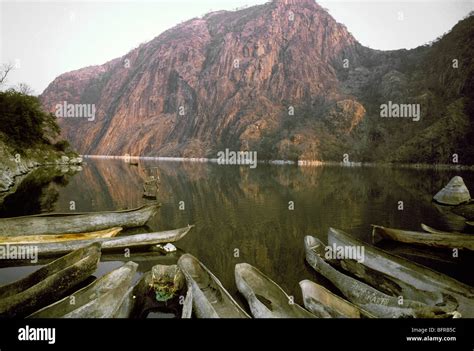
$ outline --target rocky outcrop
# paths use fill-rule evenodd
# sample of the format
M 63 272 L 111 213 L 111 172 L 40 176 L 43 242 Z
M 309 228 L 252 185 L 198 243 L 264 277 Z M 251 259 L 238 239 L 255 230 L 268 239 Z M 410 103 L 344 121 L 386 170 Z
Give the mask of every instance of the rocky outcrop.
M 83 118 L 63 118 L 59 120 L 63 135 L 82 154 L 200 157 L 215 156 L 217 151 L 225 148 L 258 150 L 264 158 L 290 158 L 340 161 L 343 154 L 351 154 L 352 158 L 375 160 L 398 160 L 407 151 L 398 151 L 408 140 L 414 140 L 440 118 L 436 115 L 425 117 L 416 126 L 411 122 L 392 123 L 379 118 L 379 105 L 388 101 L 408 102 L 434 95 L 427 84 L 421 88 L 411 82 L 425 76 L 418 71 L 432 66 L 422 64 L 430 48 L 382 52 L 362 47 L 342 24 L 337 23 L 325 10 L 312 0 L 276 0 L 265 4 L 233 12 L 220 11 L 182 23 L 121 57 L 105 64 L 67 73 L 57 78 L 42 94 L 41 99 L 47 110 L 54 111 L 57 103 L 94 104 L 97 112 L 93 122 Z M 432 161 L 447 159 L 445 154 L 427 156 Z M 434 105 L 432 99 L 423 103 L 428 108 Z M 432 114 L 440 113 L 433 108 Z
M 14 190 L 14 186 L 17 185 L 18 181 L 21 177 L 26 175 L 36 168 L 42 166 L 56 166 L 61 167 L 68 166 L 79 166 L 82 162 L 82 158 L 74 156 L 70 157 L 48 148 L 40 148 L 23 150 L 22 154 L 17 153 L 3 141 L 0 138 L 0 200 Z
M 261 138 L 262 132 L 277 128 L 282 117 L 291 108 L 318 101 L 336 102 L 351 97 L 341 93 L 334 65 L 342 64 L 342 58 L 356 58 L 359 45 L 343 25 L 339 24 L 323 9 L 313 1 L 278 1 L 234 12 L 222 11 L 183 23 L 120 58 L 101 66 L 87 68 L 60 76 L 46 89 L 41 98 L 47 108 L 53 112 L 56 104 L 66 101 L 70 103 L 95 103 L 98 113 L 94 122 L 81 119 L 59 119 L 63 134 L 82 154 L 126 154 L 180 156 L 207 156 L 216 145 L 223 144 L 243 146 Z M 349 125 L 357 124 L 361 116 L 355 116 Z M 345 119 L 350 118 L 346 110 Z

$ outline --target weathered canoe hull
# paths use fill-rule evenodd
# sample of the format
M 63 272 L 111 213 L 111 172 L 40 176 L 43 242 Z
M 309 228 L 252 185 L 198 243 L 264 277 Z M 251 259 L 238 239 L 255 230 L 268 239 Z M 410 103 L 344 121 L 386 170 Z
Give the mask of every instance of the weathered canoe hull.
M 75 234 L 62 234 L 44 235 L 22 236 L 14 236 L 16 237 L 8 236 L 0 237 L 0 245 L 30 245 L 44 243 L 56 243 L 72 241 L 85 240 L 101 239 L 106 238 L 110 238 L 114 237 L 121 232 L 123 228 L 112 228 L 96 232 Z
M 183 319 L 188 319 L 192 318 L 193 308 L 193 299 L 192 290 L 190 289 L 188 289 L 184 300 L 182 312 L 181 317 Z
M 133 262 L 129 262 L 121 267 L 107 274 L 86 287 L 63 299 L 36 312 L 29 316 L 31 318 L 112 318 L 117 315 L 122 304 L 126 297 L 137 269 L 138 265 Z M 74 300 L 74 304 L 70 303 Z
M 401 300 L 397 297 L 387 295 L 368 285 L 340 272 L 328 264 L 322 257 L 324 257 L 324 245 L 317 239 L 307 235 L 305 242 L 306 259 L 310 266 L 334 284 L 349 301 L 379 318 L 404 318 L 409 317 L 422 318 L 447 318 L 452 315 L 447 313 L 454 312 L 445 308 L 432 307 L 417 301 L 405 299 Z
M 258 318 L 315 318 L 315 316 L 295 303 L 285 291 L 276 283 L 256 268 L 245 263 L 235 265 L 235 278 L 237 287 L 239 291 L 246 299 L 249 305 L 253 317 Z
M 465 255 L 463 255 L 461 259 L 453 257 L 452 251 L 443 249 L 438 249 L 408 244 L 405 244 L 386 240 L 377 244 L 378 248 L 393 255 L 404 258 L 404 259 L 420 263 L 421 262 L 430 262 L 436 265 L 442 264 L 451 265 L 458 265 Z
M 28 236 L 35 235 L 60 234 L 72 234 L 98 231 L 116 227 L 129 228 L 144 226 L 158 211 L 160 204 L 152 204 L 135 209 L 122 211 L 93 213 L 49 214 L 9 218 L 0 219 L 0 236 L 19 236 L 24 235 Z
M 450 232 L 438 230 L 434 228 L 422 223 L 421 226 L 421 227 L 425 232 L 435 234 L 443 234 L 447 235 L 456 234 L 461 234 L 463 233 L 455 232 Z
M 327 262 L 335 267 L 340 268 L 358 279 L 384 293 L 388 295 L 397 297 L 402 296 L 407 299 L 421 302 L 428 305 L 444 305 L 452 302 L 444 300 L 443 293 L 428 292 L 420 290 L 400 280 L 370 268 L 356 261 L 343 259 L 341 260 L 331 260 Z M 458 305 L 453 305 L 454 310 Z
M 134 290 L 135 286 L 131 286 L 127 292 L 126 293 L 120 306 L 116 312 L 116 313 L 111 316 L 111 318 L 118 319 L 126 319 L 131 318 L 135 305 L 136 297 L 134 294 Z
M 250 317 L 239 305 L 226 290 L 221 283 L 201 262 L 191 255 L 185 253 L 178 261 L 178 266 L 183 273 L 186 279 L 188 290 L 191 290 L 193 307 L 195 313 L 198 318 L 248 318 Z
M 398 279 L 423 291 L 448 294 L 455 298 L 459 304 L 458 310 L 463 317 L 470 318 L 474 317 L 474 288 L 460 282 L 448 276 L 430 269 L 426 267 L 397 256 L 388 253 L 373 246 L 366 244 L 359 240 L 337 229 L 330 228 L 328 235 L 328 241 L 329 245 L 345 246 L 364 246 L 365 250 L 364 260 L 363 264 L 372 269 Z
M 373 225 L 373 235 L 374 238 L 378 236 L 386 239 L 409 244 L 413 244 L 431 247 L 450 249 L 457 249 L 474 251 L 474 235 L 449 233 L 425 233 L 401 230 L 383 227 Z
M 100 258 L 101 253 L 99 244 L 95 244 L 79 250 L 78 250 L 56 260 L 17 282 L 0 287 L 0 318 L 24 317 L 35 311 L 56 301 L 62 298 L 73 288 L 88 278 L 96 271 Z
M 179 229 L 155 233 L 140 234 L 120 237 L 103 239 L 83 240 L 68 242 L 41 244 L 34 245 L 38 251 L 38 255 L 43 256 L 54 256 L 63 254 L 86 247 L 94 243 L 98 243 L 101 244 L 102 251 L 114 250 L 118 249 L 143 247 L 166 243 L 175 242 L 181 239 L 194 227 L 189 225 L 188 227 Z M 18 245 L 20 248 L 22 245 Z
M 360 310 L 360 308 L 346 300 L 334 294 L 322 286 L 308 280 L 304 280 L 299 283 L 302 292 L 305 308 L 317 316 L 323 318 L 337 318 L 341 317 L 358 319 L 364 316 L 368 317 L 371 316 L 368 312 Z

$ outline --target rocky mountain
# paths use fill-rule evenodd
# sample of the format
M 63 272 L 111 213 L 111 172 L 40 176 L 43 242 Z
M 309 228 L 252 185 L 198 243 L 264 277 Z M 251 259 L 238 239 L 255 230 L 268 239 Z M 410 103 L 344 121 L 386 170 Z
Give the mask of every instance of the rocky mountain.
M 458 153 L 462 163 L 474 161 L 467 139 L 472 129 L 468 105 L 472 98 L 472 67 L 469 43 L 473 36 L 472 16 L 461 22 L 444 38 L 432 45 L 412 50 L 385 52 L 370 49 L 360 45 L 343 24 L 338 23 L 320 6 L 312 0 L 275 0 L 266 4 L 231 12 L 227 11 L 214 12 L 181 24 L 163 33 L 153 40 L 108 63 L 63 74 L 53 81 L 40 97 L 46 109 L 54 112 L 57 104 L 94 104 L 97 112 L 93 121 L 82 118 L 59 118 L 64 137 L 82 154 L 202 157 L 215 157 L 218 150 L 258 150 L 260 159 L 342 160 L 346 155 L 351 161 L 450 162 L 453 153 Z M 420 104 L 422 117 L 417 123 L 408 118 L 380 119 L 380 106 L 391 102 L 398 104 Z M 445 139 L 437 139 L 440 129 L 448 125 L 450 129 Z M 458 59 L 459 67 L 452 68 L 453 59 Z

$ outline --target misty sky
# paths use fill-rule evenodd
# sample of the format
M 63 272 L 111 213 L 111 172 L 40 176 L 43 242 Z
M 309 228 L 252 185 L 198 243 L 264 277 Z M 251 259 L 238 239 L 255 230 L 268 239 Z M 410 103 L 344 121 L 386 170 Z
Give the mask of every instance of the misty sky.
M 148 41 L 182 21 L 203 15 L 211 10 L 231 10 L 241 6 L 261 4 L 267 0 L 152 0 L 136 2 L 88 1 L 75 2 L 65 1 L 54 1 L 17 2 L 0 0 L 0 63 L 10 62 L 16 64 L 16 69 L 9 77 L 8 86 L 24 82 L 32 87 L 36 94 L 40 94 L 54 78 L 63 73 L 87 66 L 105 63 L 109 60 L 123 55 L 141 43 Z M 474 0 L 410 1 L 381 1 L 327 0 L 317 2 L 329 10 L 330 14 L 339 22 L 344 23 L 359 42 L 372 48 L 386 50 L 404 48 L 413 48 L 431 41 L 450 30 L 456 23 L 474 9 Z

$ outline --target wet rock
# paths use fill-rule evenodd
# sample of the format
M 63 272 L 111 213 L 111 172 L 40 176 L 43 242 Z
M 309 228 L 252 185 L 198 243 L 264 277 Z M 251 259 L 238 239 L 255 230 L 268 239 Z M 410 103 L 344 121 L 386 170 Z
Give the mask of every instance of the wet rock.
M 74 165 L 79 165 L 83 163 L 83 158 L 81 157 L 74 157 L 69 160 L 69 164 Z
M 449 205 L 459 205 L 463 203 L 467 202 L 471 199 L 469 191 L 461 177 L 457 176 L 452 178 L 450 182 L 434 196 L 434 200 L 440 204 Z

